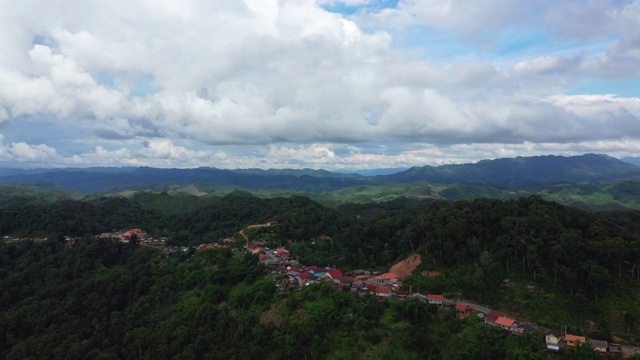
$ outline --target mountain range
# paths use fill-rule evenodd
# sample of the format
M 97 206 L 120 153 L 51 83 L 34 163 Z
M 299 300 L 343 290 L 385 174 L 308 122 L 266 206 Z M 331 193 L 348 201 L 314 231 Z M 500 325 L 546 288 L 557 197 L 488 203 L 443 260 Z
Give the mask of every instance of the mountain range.
M 68 190 L 86 194 L 104 191 L 115 187 L 130 186 L 142 187 L 154 184 L 168 183 L 185 185 L 199 183 L 234 186 L 258 190 L 284 190 L 317 193 L 365 185 L 376 186 L 380 185 L 413 183 L 419 181 L 441 184 L 487 185 L 508 188 L 532 187 L 552 184 L 586 182 L 593 183 L 605 183 L 623 180 L 640 180 L 640 167 L 606 155 L 592 154 L 571 157 L 551 156 L 522 157 L 485 160 L 472 164 L 413 167 L 393 174 L 371 176 L 337 173 L 324 170 L 302 169 L 243 169 L 229 170 L 206 167 L 189 169 L 138 167 L 113 168 L 109 167 L 54 169 L 0 169 L 0 184 L 32 184 L 44 182 L 58 185 Z

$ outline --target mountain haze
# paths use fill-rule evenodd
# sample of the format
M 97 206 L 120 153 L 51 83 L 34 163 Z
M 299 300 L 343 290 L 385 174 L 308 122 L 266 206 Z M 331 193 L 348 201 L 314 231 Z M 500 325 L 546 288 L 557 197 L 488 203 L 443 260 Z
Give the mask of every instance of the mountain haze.
M 596 154 L 586 154 L 579 156 L 568 157 L 558 156 L 543 156 L 506 158 L 491 160 L 483 160 L 474 164 L 470 164 L 414 167 L 406 171 L 382 177 L 386 181 L 394 183 L 424 180 L 431 182 L 449 184 L 454 183 L 477 184 L 489 184 L 503 186 L 528 186 L 551 183 L 596 182 L 606 182 L 624 179 L 632 179 L 640 177 L 640 168 L 609 156 Z
M 640 179 L 640 167 L 619 160 L 605 155 L 588 154 L 574 157 L 552 156 L 521 157 L 486 160 L 471 164 L 414 167 L 394 174 L 365 177 L 357 174 L 340 174 L 324 170 L 302 169 L 246 169 L 228 170 L 213 168 L 171 169 L 146 167 L 130 168 L 47 169 L 16 171 L 1 171 L 0 182 L 5 184 L 16 183 L 32 184 L 42 182 L 53 183 L 69 190 L 87 194 L 103 191 L 116 187 L 135 186 L 137 190 L 153 184 L 174 184 L 187 185 L 197 183 L 207 183 L 242 187 L 247 189 L 301 191 L 315 193 L 338 190 L 355 186 L 411 183 L 421 181 L 440 184 L 479 184 L 515 188 L 548 184 L 585 182 L 600 183 Z

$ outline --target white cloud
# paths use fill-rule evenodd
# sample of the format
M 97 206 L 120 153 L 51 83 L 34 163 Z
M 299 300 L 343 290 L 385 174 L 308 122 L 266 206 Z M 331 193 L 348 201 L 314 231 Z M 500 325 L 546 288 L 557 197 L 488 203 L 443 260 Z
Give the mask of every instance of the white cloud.
M 4 136 L 0 134 L 0 162 L 17 163 L 21 163 L 34 165 L 52 163 L 57 163 L 61 158 L 55 149 L 44 144 L 31 145 L 24 142 L 11 142 L 7 144 L 4 144 Z
M 110 151 L 100 146 L 96 146 L 93 151 L 73 156 L 65 160 L 64 164 L 78 166 L 84 165 L 85 166 L 105 166 L 109 165 L 114 166 L 128 165 L 130 166 L 141 165 L 140 162 L 133 158 L 131 152 L 125 148 Z
M 145 149 L 142 155 L 144 157 L 156 160 L 183 161 L 193 164 L 209 157 L 209 153 L 202 151 L 192 151 L 184 147 L 175 145 L 170 139 L 152 139 L 145 143 Z
M 282 164 L 345 167 L 373 164 L 408 165 L 410 161 L 454 161 L 455 146 L 491 145 L 495 153 L 528 150 L 522 143 L 593 144 L 598 141 L 632 143 L 640 134 L 637 129 L 639 99 L 605 95 L 587 96 L 565 96 L 565 89 L 588 79 L 639 78 L 640 2 L 586 1 L 582 7 L 573 2 L 469 1 L 399 1 L 397 8 L 378 10 L 374 5 L 348 17 L 324 10 L 321 6 L 358 6 L 370 3 L 364 0 L 138 1 L 129 2 L 56 0 L 7 3 L 0 17 L 0 68 L 0 121 L 17 128 L 29 117 L 52 114 L 59 127 L 83 129 L 59 134 L 90 134 L 85 138 L 69 138 L 67 143 L 77 145 L 63 149 L 64 139 L 56 143 L 57 150 L 39 140 L 7 134 L 4 156 L 31 161 L 86 164 L 153 164 L 158 166 L 243 165 L 277 166 Z M 426 57 L 427 52 L 398 49 L 397 39 L 413 26 L 421 26 L 448 34 L 478 49 L 477 53 L 458 57 Z M 497 39 L 510 29 L 536 31 L 546 36 L 554 50 L 536 49 L 497 59 L 484 55 L 485 44 Z M 345 146 L 388 142 L 422 144 L 430 151 L 416 153 L 406 147 L 394 155 L 353 151 L 349 156 L 334 151 Z M 245 152 L 233 152 L 226 145 L 245 145 L 267 158 L 262 160 Z M 582 51 L 592 40 L 606 44 L 594 50 Z M 432 45 L 412 38 L 423 50 Z M 92 145 L 78 152 L 79 144 Z

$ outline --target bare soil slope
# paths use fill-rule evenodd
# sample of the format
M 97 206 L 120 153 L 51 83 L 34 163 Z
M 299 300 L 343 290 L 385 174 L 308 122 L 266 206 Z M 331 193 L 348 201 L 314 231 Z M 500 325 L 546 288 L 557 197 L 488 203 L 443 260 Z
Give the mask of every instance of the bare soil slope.
M 408 258 L 397 263 L 391 267 L 390 272 L 394 273 L 402 279 L 406 278 L 408 276 L 421 264 L 422 260 L 420 254 L 411 254 Z

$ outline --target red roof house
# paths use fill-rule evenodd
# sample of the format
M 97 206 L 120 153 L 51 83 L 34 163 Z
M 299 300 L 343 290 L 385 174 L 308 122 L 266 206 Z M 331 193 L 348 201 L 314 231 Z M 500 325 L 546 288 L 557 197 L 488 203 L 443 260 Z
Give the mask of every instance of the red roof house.
M 492 312 L 487 313 L 486 317 L 489 322 L 495 323 L 496 320 L 500 317 L 504 317 L 505 315 L 499 312 L 495 311 L 490 311 Z
M 510 329 L 516 322 L 515 320 L 502 316 L 497 319 L 496 318 L 495 324 L 502 327 L 506 329 Z
M 579 344 L 585 344 L 586 342 L 586 338 L 582 336 L 579 336 L 571 334 L 565 334 L 565 339 L 567 346 L 575 347 Z
M 468 305 L 466 304 L 457 304 L 455 308 L 456 310 L 456 314 L 458 318 L 465 318 L 471 314 L 473 309 Z
M 288 267 L 288 270 L 292 271 L 301 272 L 305 269 L 304 268 L 302 265 L 293 265 Z
M 277 250 L 276 255 L 279 257 L 287 256 L 286 257 L 290 256 L 290 252 L 283 247 L 279 247 Z
M 389 297 L 391 294 L 391 289 L 390 287 L 382 286 L 377 286 L 375 292 L 377 296 L 385 297 Z
M 339 281 L 343 278 L 343 274 L 340 270 L 336 269 L 332 269 L 332 270 L 327 271 L 326 276 L 329 276 L 331 279 Z
M 394 273 L 390 272 L 386 272 L 388 273 L 384 273 L 378 276 L 379 279 L 389 279 L 398 278 L 399 276 Z
M 428 294 L 427 297 L 428 303 L 431 304 L 442 305 L 444 299 L 444 295 L 440 294 Z

